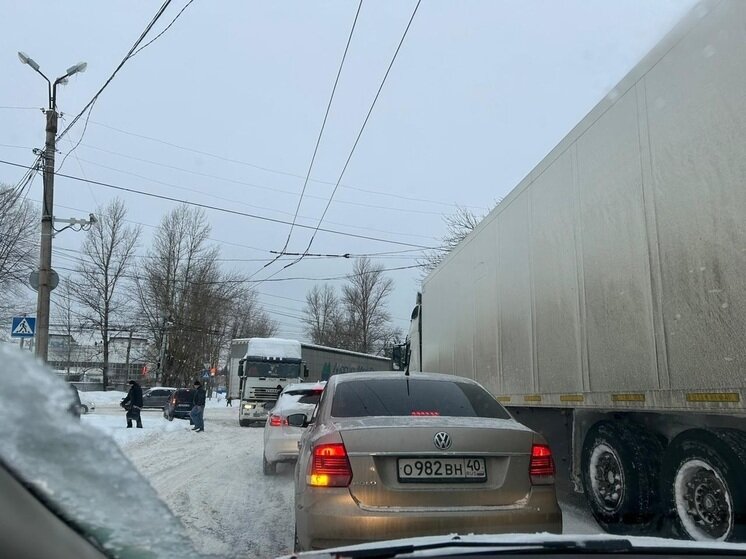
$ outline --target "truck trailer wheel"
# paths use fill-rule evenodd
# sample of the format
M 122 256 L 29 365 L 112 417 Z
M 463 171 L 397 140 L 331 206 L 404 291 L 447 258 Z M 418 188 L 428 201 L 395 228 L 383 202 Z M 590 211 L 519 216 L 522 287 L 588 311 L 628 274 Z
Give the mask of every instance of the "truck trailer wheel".
M 594 425 L 587 433 L 582 450 L 581 471 L 585 492 L 595 519 L 606 531 L 616 534 L 640 534 L 650 532 L 658 521 L 658 479 L 662 448 L 660 441 L 640 426 L 623 422 L 602 421 Z
M 714 431 L 694 430 L 682 433 L 670 445 L 664 457 L 662 479 L 666 516 L 676 537 L 701 541 L 745 541 L 746 534 L 746 435 L 736 430 L 718 430 Z

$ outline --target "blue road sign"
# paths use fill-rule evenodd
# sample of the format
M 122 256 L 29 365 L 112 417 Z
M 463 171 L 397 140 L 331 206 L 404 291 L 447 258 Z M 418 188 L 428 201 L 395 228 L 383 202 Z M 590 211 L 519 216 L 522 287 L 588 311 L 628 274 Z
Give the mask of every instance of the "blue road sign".
M 32 338 L 35 334 L 35 328 L 36 318 L 30 317 L 12 317 L 11 333 L 11 337 L 18 338 Z
M 203 370 L 202 373 L 202 379 L 209 379 L 210 377 L 210 371 L 208 370 Z

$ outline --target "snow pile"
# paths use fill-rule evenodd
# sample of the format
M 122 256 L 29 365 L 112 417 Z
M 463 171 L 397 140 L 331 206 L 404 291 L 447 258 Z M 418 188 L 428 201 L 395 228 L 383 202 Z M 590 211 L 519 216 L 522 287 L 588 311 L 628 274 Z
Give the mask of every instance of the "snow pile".
M 0 388 L 0 412 L 0 424 L 6 426 L 0 451 L 0 461 L 23 480 L 59 514 L 105 548 L 112 557 L 198 557 L 183 527 L 111 439 L 88 427 L 69 411 L 74 399 L 70 386 L 30 357 L 11 347 L 0 345 Z
M 160 412 L 156 415 L 145 412 L 141 412 L 143 428 L 126 428 L 125 410 L 122 410 L 120 415 L 106 415 L 102 414 L 82 416 L 81 420 L 84 425 L 88 425 L 104 433 L 113 439 L 120 447 L 124 448 L 133 444 L 144 444 L 158 439 L 162 434 L 170 432 L 186 431 L 191 429 L 190 422 L 186 420 L 176 420 L 169 422 Z
M 246 357 L 253 357 L 286 358 L 293 359 L 301 359 L 301 345 L 299 341 L 277 338 L 251 338 L 248 343 Z

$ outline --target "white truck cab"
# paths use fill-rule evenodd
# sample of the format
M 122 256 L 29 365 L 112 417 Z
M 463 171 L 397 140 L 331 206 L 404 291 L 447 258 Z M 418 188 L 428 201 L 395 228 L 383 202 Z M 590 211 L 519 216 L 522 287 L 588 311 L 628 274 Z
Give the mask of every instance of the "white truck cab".
M 241 403 L 239 411 L 239 425 L 248 426 L 254 423 L 264 423 L 283 389 L 289 384 L 302 382 L 308 375 L 308 371 L 301 359 L 301 345 L 299 341 L 276 338 L 252 338 L 248 341 L 246 355 L 239 361 L 239 375 L 241 382 Z

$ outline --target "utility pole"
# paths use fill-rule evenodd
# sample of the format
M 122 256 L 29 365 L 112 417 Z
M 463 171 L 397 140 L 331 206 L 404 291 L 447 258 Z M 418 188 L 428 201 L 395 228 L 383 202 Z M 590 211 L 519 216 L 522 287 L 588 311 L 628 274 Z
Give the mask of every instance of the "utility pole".
M 56 139 L 58 124 L 58 117 L 54 103 L 54 97 L 50 97 L 50 106 L 46 113 L 46 134 L 43 170 L 43 202 L 41 224 L 41 234 L 38 295 L 37 302 L 36 355 L 46 362 L 48 358 L 48 348 L 51 284 L 51 265 L 52 249 L 54 178 Z
M 24 64 L 28 65 L 45 79 L 48 85 L 48 108 L 45 112 L 46 116 L 46 135 L 43 159 L 43 188 L 42 229 L 41 233 L 37 306 L 36 342 L 35 349 L 35 354 L 46 362 L 48 358 L 50 299 L 51 290 L 56 286 L 51 266 L 53 227 L 53 208 L 56 142 L 58 117 L 56 110 L 56 90 L 58 85 L 67 83 L 67 78 L 77 73 L 84 72 L 88 64 L 80 63 L 68 68 L 65 74 L 57 79 L 52 83 L 40 70 L 39 64 L 22 52 L 18 52 L 19 59 Z

